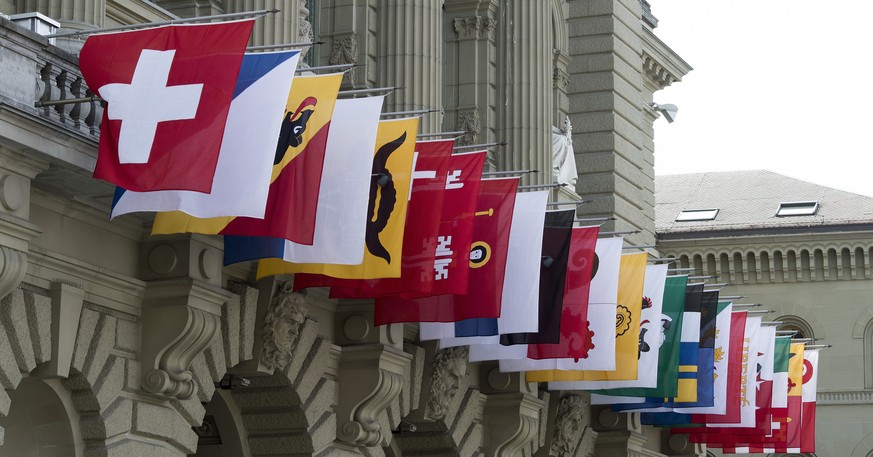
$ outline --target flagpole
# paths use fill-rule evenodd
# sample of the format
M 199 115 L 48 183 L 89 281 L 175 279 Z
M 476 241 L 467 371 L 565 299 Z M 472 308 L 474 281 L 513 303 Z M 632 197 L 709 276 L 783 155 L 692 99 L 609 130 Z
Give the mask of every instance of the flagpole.
M 317 45 L 325 44 L 325 41 L 317 41 L 313 42 L 289 43 L 283 44 L 263 45 L 253 46 L 246 47 L 246 51 L 259 51 L 276 49 L 309 47 Z
M 616 219 L 615 217 L 601 217 L 599 218 L 580 218 L 574 219 L 574 222 L 605 222 L 617 220 Z
M 247 12 L 233 13 L 229 13 L 207 16 L 146 23 L 87 30 L 81 30 L 73 32 L 67 32 L 45 35 L 46 38 L 52 38 L 73 37 L 101 33 L 130 30 L 160 26 L 178 24 L 205 22 L 218 19 L 229 19 L 249 17 L 261 17 L 267 14 L 281 12 L 277 9 L 259 10 Z
M 459 136 L 463 135 L 467 133 L 466 131 L 453 131 L 451 132 L 428 133 L 417 134 L 417 138 L 427 138 L 431 137 L 450 136 Z
M 654 248 L 657 246 L 653 245 L 637 245 L 635 246 L 623 246 L 622 248 L 623 250 L 628 249 L 626 250 L 635 249 L 645 249 Z
M 479 144 L 471 145 L 457 146 L 453 148 L 453 151 L 472 149 L 487 149 L 498 146 L 504 146 L 508 144 L 505 142 L 498 142 L 494 143 Z
M 405 116 L 420 115 L 424 115 L 436 112 L 440 112 L 440 109 L 424 109 L 420 110 L 403 111 L 382 113 L 381 112 L 380 117 L 393 116 Z
M 553 184 L 531 185 L 518 186 L 518 190 L 527 190 L 537 189 L 556 188 L 563 187 L 567 184 L 563 183 L 557 183 Z M 556 204 L 581 204 L 581 202 L 570 202 L 562 203 L 564 202 Z M 556 203 L 551 203 L 547 203 L 547 205 L 555 205 Z
M 333 70 L 338 70 L 342 69 L 346 70 L 351 68 L 364 66 L 360 64 L 336 64 L 338 65 L 333 65 L 310 67 L 298 67 L 295 71 L 296 73 L 310 71 Z
M 555 202 L 549 202 L 545 205 L 550 206 L 565 206 L 574 205 L 578 206 L 584 204 L 591 203 L 591 200 L 581 200 L 579 201 Z M 519 189 L 530 187 L 532 188 L 537 187 L 543 187 L 541 186 L 520 186 Z M 564 184 L 556 184 L 552 187 L 560 187 L 564 186 Z
M 402 87 L 382 87 L 380 88 L 371 88 L 340 91 L 337 95 L 354 95 L 374 93 L 385 92 L 392 92 L 398 90 L 405 89 Z
M 498 176 L 516 174 L 522 175 L 523 174 L 538 173 L 538 170 L 511 170 L 509 171 L 482 172 L 482 176 Z
M 641 233 L 641 230 L 631 230 L 629 231 L 620 231 L 604 232 L 600 232 L 599 231 L 598 236 L 608 236 L 623 235 L 636 234 Z

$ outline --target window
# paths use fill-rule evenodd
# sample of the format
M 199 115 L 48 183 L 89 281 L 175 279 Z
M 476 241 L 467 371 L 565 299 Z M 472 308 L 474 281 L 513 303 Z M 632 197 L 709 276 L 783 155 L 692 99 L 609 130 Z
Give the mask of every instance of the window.
M 785 202 L 780 204 L 776 214 L 777 217 L 794 216 L 814 215 L 818 208 L 818 202 L 812 201 L 805 202 Z
M 701 209 L 699 210 L 685 210 L 680 212 L 676 219 L 677 222 L 700 221 L 714 220 L 718 213 L 719 209 Z

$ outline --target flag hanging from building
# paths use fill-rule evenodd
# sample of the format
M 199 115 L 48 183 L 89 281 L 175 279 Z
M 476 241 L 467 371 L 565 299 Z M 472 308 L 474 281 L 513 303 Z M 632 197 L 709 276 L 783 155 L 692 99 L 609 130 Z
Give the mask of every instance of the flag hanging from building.
M 560 338 L 558 344 L 532 344 L 528 346 L 527 357 L 534 359 L 547 359 L 568 358 L 579 360 L 586 357 L 591 341 L 588 318 L 588 301 L 594 263 L 594 251 L 600 226 L 573 228 L 565 284 L 564 283 L 562 310 L 560 326 Z
M 87 85 L 108 104 L 103 114 L 97 162 L 94 176 L 131 191 L 186 190 L 207 193 L 211 191 L 226 122 L 239 72 L 254 20 L 245 20 L 210 24 L 174 25 L 131 31 L 89 35 L 79 54 L 79 65 Z
M 615 341 L 615 370 L 595 370 L 573 371 L 556 370 L 548 371 L 529 371 L 526 376 L 528 382 L 573 381 L 633 380 L 637 379 L 640 318 L 642 309 L 643 289 L 648 253 L 621 255 L 614 331 Z
M 294 79 L 287 102 L 273 161 L 265 213 L 263 218 L 241 217 L 196 218 L 177 211 L 157 214 L 151 234 L 193 233 L 272 237 L 285 239 L 301 244 L 312 245 L 314 236 L 318 199 L 317 191 L 324 173 L 324 160 L 328 135 L 342 73 L 328 75 L 299 76 Z
M 225 264 L 265 258 L 276 258 L 290 262 L 356 265 L 363 262 L 369 185 L 371 181 L 371 167 L 383 97 L 373 97 L 337 100 L 332 119 L 326 147 L 324 169 L 331 171 L 322 178 L 317 196 L 318 204 L 312 245 L 297 243 L 280 238 L 233 236 L 225 236 Z
M 803 382 L 802 386 L 801 433 L 801 444 L 799 450 L 790 450 L 790 452 L 811 453 L 816 452 L 815 439 L 816 404 L 819 350 L 804 350 L 804 366 L 802 378 Z
M 377 149 L 373 158 L 368 205 L 366 216 L 360 223 L 365 224 L 365 248 L 363 262 L 358 265 L 334 265 L 315 263 L 290 263 L 277 259 L 264 259 L 259 262 L 257 278 L 279 274 L 302 273 L 320 274 L 337 278 L 356 279 L 397 278 L 401 272 L 402 245 L 412 173 L 414 148 L 419 118 L 384 121 L 380 122 L 376 140 Z
M 576 211 L 574 207 L 568 210 L 550 211 L 546 212 L 544 229 L 542 235 L 542 249 L 539 274 L 538 313 L 538 328 L 535 332 L 515 333 L 502 333 L 500 337 L 500 344 L 507 346 L 512 345 L 544 343 L 542 344 L 557 344 L 560 340 L 560 325 L 572 231 Z
M 294 276 L 294 288 L 299 289 L 311 287 L 330 287 L 330 298 L 370 298 L 401 293 L 426 293 L 432 288 L 433 278 L 432 272 L 435 258 L 441 213 L 432 210 L 443 206 L 446 186 L 446 181 L 454 140 L 422 141 L 416 144 L 412 182 L 402 248 L 401 273 L 399 278 L 372 279 L 368 280 L 340 279 L 302 273 Z
M 243 60 L 227 119 L 210 193 L 181 190 L 167 190 L 147 192 L 128 191 L 117 187 L 111 213 L 111 218 L 133 212 L 180 211 L 196 217 L 240 216 L 263 217 L 266 205 L 275 146 L 275 139 L 278 135 L 287 96 L 276 96 L 289 93 L 300 51 L 246 54 Z
M 375 305 L 377 322 L 384 322 L 383 318 L 392 322 L 454 322 L 460 320 L 481 317 L 500 317 L 502 290 L 513 210 L 518 182 L 517 178 L 481 180 L 474 222 L 473 241 L 469 248 L 469 289 L 465 295 L 441 295 L 409 299 L 397 296 L 378 298 Z M 390 309 L 394 313 L 390 318 L 380 314 Z
M 664 288 L 663 311 L 658 320 L 657 335 L 656 341 L 659 346 L 659 353 L 657 371 L 657 385 L 653 388 L 631 386 L 597 391 L 592 394 L 592 404 L 637 403 L 645 402 L 645 397 L 664 398 L 671 398 L 677 396 L 677 388 L 680 342 L 680 332 L 683 322 L 687 280 L 687 275 L 667 277 Z M 574 390 L 582 385 L 580 383 L 553 382 L 549 384 L 549 388 L 555 390 Z
M 537 327 L 538 315 L 537 303 L 542 236 L 548 190 L 537 192 L 525 192 L 516 194 L 509 239 L 506 267 L 504 275 L 500 317 L 463 320 L 455 323 L 421 322 L 419 336 L 421 340 L 441 339 L 441 347 L 489 343 L 497 344 L 499 340 L 497 335 L 501 332 L 535 331 Z
M 677 409 L 676 412 L 688 414 L 726 414 L 728 370 L 730 362 L 730 354 L 729 347 L 731 340 L 732 330 L 731 319 L 733 310 L 732 303 L 727 301 L 720 301 L 718 305 L 718 311 L 715 321 L 715 338 L 713 372 L 713 406 L 697 406 Z

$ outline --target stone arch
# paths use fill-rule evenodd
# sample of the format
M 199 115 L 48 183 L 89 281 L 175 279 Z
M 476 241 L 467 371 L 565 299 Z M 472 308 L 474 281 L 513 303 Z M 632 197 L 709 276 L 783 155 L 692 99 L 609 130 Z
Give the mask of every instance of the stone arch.
M 779 282 L 784 282 L 786 278 L 785 277 L 785 271 L 783 261 L 784 259 L 782 251 L 778 250 L 775 250 L 772 255 L 773 267 L 773 277 L 774 281 Z
M 797 255 L 795 249 L 790 249 L 787 253 L 786 259 L 787 263 L 788 276 L 787 280 L 791 282 L 795 282 L 798 280 L 797 271 Z
M 42 386 L 47 386 L 62 406 L 72 428 L 70 434 L 84 447 L 101 447 L 113 432 L 108 424 L 117 427 L 130 424 L 130 419 L 114 422 L 111 418 L 115 416 L 122 402 L 118 397 L 125 380 L 125 358 L 111 352 L 118 349 L 117 331 L 118 318 L 86 308 L 81 310 L 78 322 L 67 323 L 68 327 L 76 329 L 74 347 L 69 365 L 57 367 L 58 361 L 53 358 L 52 300 L 45 291 L 17 288 L 0 301 L 0 346 L 10 349 L 0 354 L 0 396 L 7 397 L 6 401 L 29 396 L 27 391 L 18 396 L 15 391 L 24 380 L 24 388 L 46 392 Z
M 873 457 L 873 432 L 863 437 L 855 447 L 850 457 Z
M 759 272 L 757 266 L 757 262 L 756 255 L 753 251 L 746 252 L 746 281 L 749 283 L 755 283 L 759 282 L 758 277 Z
M 720 254 L 720 265 L 721 277 L 722 281 L 727 283 L 731 283 L 734 276 L 731 271 L 730 266 L 729 254 L 724 252 Z
M 707 267 L 706 274 L 714 276 L 718 274 L 718 270 L 716 261 L 716 257 L 714 253 L 706 253 L 706 263 Z
M 0 449 L 0 455 L 7 456 L 40 455 L 46 454 L 82 457 L 85 451 L 85 445 L 79 425 L 79 415 L 73 406 L 71 396 L 58 379 L 40 379 L 36 377 L 23 378 L 17 389 L 9 392 L 11 401 L 6 416 L 0 418 L 0 425 L 5 431 L 3 445 Z
M 795 330 L 798 332 L 795 338 L 809 338 L 816 339 L 816 333 L 812 325 L 810 325 L 808 321 L 801 317 L 794 315 L 783 315 L 775 320 L 783 323 L 779 327 L 780 330 Z
M 771 257 L 769 251 L 761 251 L 759 254 L 759 258 L 760 266 L 759 270 L 761 278 L 761 282 L 767 283 L 772 282 L 773 278 L 773 274 L 770 267 L 771 265 Z
M 873 388 L 873 319 L 869 319 L 864 329 L 863 336 L 864 385 L 866 389 Z
M 854 279 L 865 279 L 867 276 L 867 268 L 866 264 L 865 251 L 863 247 L 856 247 L 854 251 L 854 258 L 855 270 Z
M 747 282 L 746 277 L 744 270 L 744 263 L 743 255 L 739 252 L 735 252 L 733 255 L 733 278 L 735 283 L 740 284 Z

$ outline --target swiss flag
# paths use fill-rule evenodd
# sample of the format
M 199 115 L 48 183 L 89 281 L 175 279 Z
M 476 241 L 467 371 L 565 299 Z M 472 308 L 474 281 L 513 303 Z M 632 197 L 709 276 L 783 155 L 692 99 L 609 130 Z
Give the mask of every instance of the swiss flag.
M 90 35 L 81 49 L 79 60 L 82 73 L 89 87 L 107 102 L 102 121 L 98 158 L 94 176 L 131 191 L 184 190 L 210 193 L 226 120 L 243 56 L 252 29 L 253 19 L 213 24 L 175 25 L 125 32 Z

